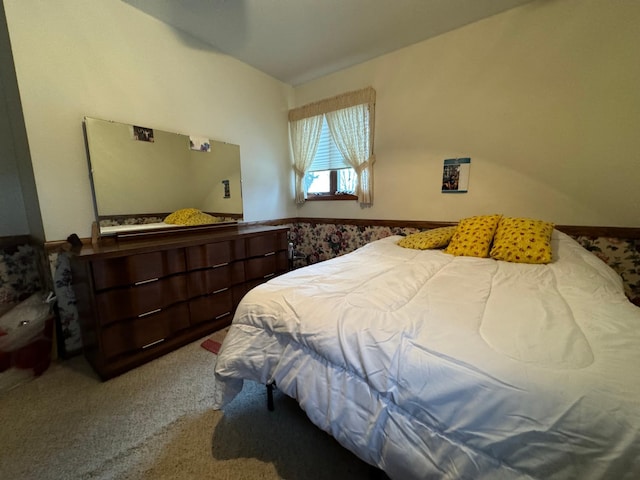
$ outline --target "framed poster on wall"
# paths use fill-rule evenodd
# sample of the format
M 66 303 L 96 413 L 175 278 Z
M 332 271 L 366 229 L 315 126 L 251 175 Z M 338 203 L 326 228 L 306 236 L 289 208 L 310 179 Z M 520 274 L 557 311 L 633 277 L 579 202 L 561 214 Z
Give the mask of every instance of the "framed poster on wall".
M 470 164 L 471 158 L 465 158 L 444 159 L 442 183 L 442 193 L 467 193 L 468 191 Z

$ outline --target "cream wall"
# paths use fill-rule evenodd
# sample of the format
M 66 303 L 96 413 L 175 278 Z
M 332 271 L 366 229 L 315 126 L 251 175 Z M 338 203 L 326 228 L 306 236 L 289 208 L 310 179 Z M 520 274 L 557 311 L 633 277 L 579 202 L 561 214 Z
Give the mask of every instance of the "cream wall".
M 639 151 L 640 77 L 640 2 L 625 0 L 540 0 L 301 86 L 294 89 L 242 63 L 215 52 L 123 2 L 115 0 L 96 2 L 83 1 L 3 0 L 5 9 L 46 240 L 64 239 L 71 233 L 89 237 L 93 214 L 81 125 L 83 115 L 208 136 L 241 145 L 245 220 L 253 221 L 296 216 L 420 220 L 454 220 L 469 215 L 493 212 L 540 217 L 563 224 L 640 226 Z M 375 200 L 372 208 L 362 209 L 354 202 L 311 202 L 296 208 L 292 201 L 292 178 L 288 156 L 286 113 L 294 93 L 296 106 L 367 85 L 377 89 Z M 470 193 L 454 195 L 440 193 L 443 158 L 471 156 Z
M 72 233 L 88 237 L 93 219 L 92 200 L 81 123 L 84 115 L 130 123 L 140 123 L 160 129 L 205 136 L 240 145 L 243 180 L 244 220 L 251 221 L 288 217 L 291 197 L 286 115 L 292 88 L 240 62 L 205 48 L 194 39 L 182 36 L 168 26 L 121 1 L 84 1 L 4 0 L 4 4 L 46 239 L 50 241 L 63 239 Z
M 640 227 L 640 2 L 619 0 L 544 0 L 529 4 L 298 87 L 295 91 L 296 106 L 369 85 L 377 90 L 375 145 L 374 206 L 363 210 L 353 202 L 310 202 L 297 209 L 297 216 L 421 220 L 456 220 L 465 216 L 495 212 L 541 218 L 563 224 Z M 469 194 L 441 194 L 443 159 L 464 156 L 472 157 Z

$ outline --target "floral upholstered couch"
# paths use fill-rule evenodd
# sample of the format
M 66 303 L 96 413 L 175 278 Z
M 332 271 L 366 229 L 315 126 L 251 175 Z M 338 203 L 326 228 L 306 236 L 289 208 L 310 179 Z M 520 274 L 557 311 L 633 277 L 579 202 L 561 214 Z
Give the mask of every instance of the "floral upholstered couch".
M 3 237 L 0 241 L 0 394 L 18 386 L 43 373 L 49 366 L 52 356 L 54 317 L 51 312 L 50 304 L 44 301 L 45 279 L 44 270 L 45 259 L 44 250 L 41 246 L 33 244 L 27 237 Z
M 40 263 L 41 255 L 38 249 L 34 246 L 26 242 L 21 243 L 0 249 L 0 308 L 6 309 L 23 300 L 38 290 L 42 289 Z

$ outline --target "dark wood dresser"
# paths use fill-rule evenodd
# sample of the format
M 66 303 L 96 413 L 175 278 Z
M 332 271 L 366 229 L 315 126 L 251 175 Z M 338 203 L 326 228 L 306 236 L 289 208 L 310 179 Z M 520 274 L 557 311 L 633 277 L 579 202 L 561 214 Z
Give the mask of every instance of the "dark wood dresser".
M 73 285 L 76 296 L 85 356 L 102 379 L 111 378 L 230 324 L 236 307 L 248 290 L 288 270 L 287 236 L 288 228 L 263 226 L 234 226 L 202 231 L 123 238 L 85 247 L 71 259 Z

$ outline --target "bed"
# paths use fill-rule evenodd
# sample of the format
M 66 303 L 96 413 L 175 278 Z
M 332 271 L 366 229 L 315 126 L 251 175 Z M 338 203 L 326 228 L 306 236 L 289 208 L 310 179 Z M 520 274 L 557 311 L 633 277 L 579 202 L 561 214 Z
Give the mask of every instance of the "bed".
M 440 249 L 418 250 L 397 245 L 402 237 L 392 236 L 372 242 L 351 253 L 287 273 L 251 290 L 241 301 L 219 354 L 215 368 L 215 408 L 222 409 L 240 392 L 244 379 L 273 385 L 298 402 L 312 422 L 366 462 L 385 471 L 393 479 L 640 479 L 640 310 L 625 298 L 621 280 L 607 265 L 561 231 L 553 230 L 550 239 L 553 260 L 544 264 L 526 264 L 450 254 Z

